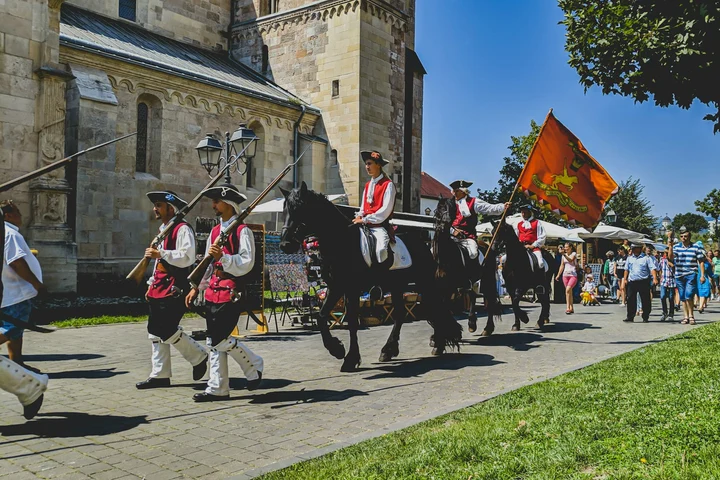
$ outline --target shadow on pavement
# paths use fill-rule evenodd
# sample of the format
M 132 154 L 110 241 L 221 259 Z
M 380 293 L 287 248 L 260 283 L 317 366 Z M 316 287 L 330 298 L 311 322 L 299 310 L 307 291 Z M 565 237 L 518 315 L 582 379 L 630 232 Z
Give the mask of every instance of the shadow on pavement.
M 297 381 L 287 379 L 263 378 L 263 379 L 258 389 L 263 390 L 277 389 L 286 387 L 292 384 L 300 383 Z M 247 380 L 243 378 L 231 378 L 229 382 L 230 388 L 233 390 L 241 390 L 247 388 Z
M 118 375 L 127 374 L 127 371 L 115 371 L 115 367 L 108 368 L 89 370 L 78 370 L 59 372 L 51 373 L 47 373 L 50 379 L 93 379 L 110 378 Z
M 591 329 L 601 329 L 602 327 L 587 323 L 569 322 L 565 322 L 561 321 L 556 323 L 552 323 L 544 327 L 543 331 L 549 333 L 561 333 Z
M 83 353 L 77 353 L 75 354 L 33 354 L 29 355 L 25 354 L 23 356 L 24 361 L 32 362 L 55 361 L 82 360 L 80 361 L 102 358 L 106 355 Z
M 398 361 L 387 364 L 372 364 L 377 365 L 373 370 L 382 372 L 363 378 L 369 380 L 391 378 L 411 378 L 420 376 L 431 371 L 444 370 L 458 370 L 467 367 L 479 367 L 496 365 L 504 362 L 496 361 L 492 355 L 471 353 L 448 353 L 440 357 L 428 357 L 412 360 Z
M 75 412 L 53 412 L 51 413 L 40 413 L 35 420 L 15 425 L 0 426 L 0 435 L 5 436 L 35 435 L 40 437 L 59 438 L 94 436 L 100 436 L 114 434 L 132 429 L 142 424 L 147 424 L 146 416 L 127 417 L 112 415 L 97 415 Z
M 238 397 L 233 397 L 232 400 L 249 400 L 249 404 L 277 404 L 270 408 L 283 408 L 299 404 L 303 404 L 325 402 L 338 402 L 359 396 L 365 396 L 370 395 L 366 392 L 352 389 L 340 390 L 318 389 L 303 389 L 298 391 L 279 391 L 256 395 L 249 395 Z

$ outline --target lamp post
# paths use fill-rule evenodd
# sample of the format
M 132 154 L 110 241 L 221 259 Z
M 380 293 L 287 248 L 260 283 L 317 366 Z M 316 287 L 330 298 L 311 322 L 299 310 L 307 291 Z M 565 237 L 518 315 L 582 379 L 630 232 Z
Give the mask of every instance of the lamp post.
M 617 215 L 613 209 L 609 209 L 611 210 L 607 211 L 605 217 L 608 224 L 610 225 L 614 224 L 617 220 Z
M 431 215 L 432 211 L 431 210 L 429 207 L 426 207 L 424 211 L 427 216 Z
M 201 166 L 212 176 L 215 170 L 225 169 L 225 178 L 227 183 L 232 183 L 230 171 L 233 166 L 242 175 L 247 173 L 252 160 L 256 153 L 257 139 L 255 133 L 244 124 L 240 124 L 238 128 L 231 134 L 226 131 L 224 145 L 209 132 L 198 144 L 196 148 Z M 241 162 L 245 166 L 242 170 L 240 166 Z M 224 167 L 220 167 L 224 163 Z

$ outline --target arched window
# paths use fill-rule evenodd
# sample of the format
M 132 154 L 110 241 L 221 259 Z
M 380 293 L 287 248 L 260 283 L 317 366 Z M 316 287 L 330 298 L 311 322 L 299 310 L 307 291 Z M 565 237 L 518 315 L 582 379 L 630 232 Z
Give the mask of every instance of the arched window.
M 157 97 L 147 94 L 143 94 L 138 98 L 137 111 L 137 120 L 136 153 L 135 168 L 136 172 L 142 172 L 151 174 L 160 179 L 160 168 L 162 125 L 162 103 Z
M 338 158 L 337 151 L 336 149 L 332 149 L 330 153 L 330 166 L 333 167 L 338 167 Z
M 149 108 L 147 104 L 143 102 L 139 102 L 137 109 L 137 125 L 136 148 L 136 163 L 135 170 L 138 172 L 147 172 L 147 155 L 148 133 L 148 118 Z

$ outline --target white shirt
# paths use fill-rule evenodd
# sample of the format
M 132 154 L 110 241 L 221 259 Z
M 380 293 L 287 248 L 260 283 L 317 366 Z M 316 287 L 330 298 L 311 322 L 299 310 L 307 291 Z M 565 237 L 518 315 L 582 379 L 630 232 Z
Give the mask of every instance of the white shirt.
M 475 198 L 473 210 L 475 214 L 492 215 L 501 215 L 505 209 L 504 203 L 492 204 L 483 201 L 478 198 Z M 456 201 L 457 206 L 463 217 L 469 217 L 471 213 L 467 204 L 467 197 L 463 197 L 462 199 Z
M 542 222 L 538 220 L 537 223 L 537 240 L 530 245 L 537 248 L 541 247 L 545 244 L 546 240 L 546 233 L 543 226 L 542 227 Z M 528 229 L 532 227 L 530 222 L 535 218 L 533 216 L 528 220 L 522 219 L 519 223 L 514 226 L 515 233 L 519 236 L 519 225 L 522 223 L 524 227 Z
M 157 246 L 161 256 L 155 263 L 155 270 L 160 259 L 165 260 L 168 264 L 181 268 L 186 268 L 192 265 L 195 261 L 196 247 L 195 238 L 191 229 L 188 225 L 183 225 L 177 230 L 176 246 L 176 250 L 164 250 L 161 246 Z M 151 277 L 148 282 L 150 286 L 154 283 L 154 277 Z M 164 224 L 159 227 L 160 232 L 167 226 Z
M 355 216 L 363 218 L 363 223 L 380 224 L 387 220 L 393 212 L 396 194 L 396 189 L 394 185 L 391 181 L 384 193 L 382 201 L 382 205 L 378 211 L 372 214 L 365 215 L 363 211 L 363 205 Z M 375 187 L 380 180 L 386 177 L 384 173 L 374 178 L 366 185 L 364 197 L 367 198 L 370 204 L 373 197 Z
M 3 297 L 1 307 L 11 306 L 36 297 L 38 293 L 36 289 L 28 282 L 20 277 L 10 265 L 12 263 L 20 259 L 24 259 L 28 265 L 31 272 L 42 282 L 42 273 L 40 265 L 36 257 L 33 255 L 24 238 L 19 232 L 17 227 L 11 223 L 5 222 L 5 232 L 4 263 L 2 266 L 2 282 L 4 289 Z
M 252 230 L 248 227 L 242 229 L 239 238 L 239 250 L 237 254 L 233 255 L 225 254 L 220 258 L 220 262 L 225 272 L 231 275 L 239 277 L 247 274 L 253 269 L 255 260 L 255 250 L 254 239 Z M 206 289 L 214 268 L 212 263 L 206 272 L 199 288 L 202 290 Z M 236 214 L 226 221 L 221 221 L 221 232 L 225 232 L 230 223 L 234 221 L 237 216 Z M 212 243 L 208 238 L 205 255 L 209 255 L 209 250 Z

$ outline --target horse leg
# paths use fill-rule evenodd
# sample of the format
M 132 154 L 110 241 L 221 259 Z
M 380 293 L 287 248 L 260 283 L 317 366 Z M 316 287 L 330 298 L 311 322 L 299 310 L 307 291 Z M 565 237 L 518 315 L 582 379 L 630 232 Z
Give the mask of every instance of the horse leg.
M 399 355 L 399 345 L 400 333 L 404 319 L 404 298 L 402 289 L 391 289 L 391 296 L 393 300 L 393 327 L 385 345 L 382 347 L 379 359 L 380 362 L 386 362 Z
M 469 306 L 468 327 L 468 331 L 473 334 L 477 329 L 477 317 L 475 311 L 476 295 L 474 290 L 470 289 L 467 295 L 469 299 Z
M 549 320 L 550 314 L 550 284 L 551 278 L 546 278 L 544 286 L 545 290 L 544 294 L 539 296 L 541 304 L 541 311 L 540 316 L 538 322 L 538 327 L 541 328 L 545 325 L 551 321 Z
M 350 335 L 350 346 L 341 368 L 341 372 L 351 372 L 356 371 L 359 367 L 361 362 L 361 358 L 359 350 L 358 336 L 359 322 L 359 309 L 358 300 L 360 296 L 358 291 L 352 290 L 346 294 L 346 298 L 356 299 L 354 301 L 346 302 L 347 313 L 346 317 Z
M 330 313 L 342 295 L 339 288 L 332 288 L 328 287 L 327 291 L 326 298 L 319 312 L 318 324 L 320 331 L 323 344 L 331 355 L 338 359 L 343 359 L 345 356 L 345 348 L 341 340 L 334 336 L 330 333 L 329 324 Z M 346 307 L 348 303 L 346 298 Z
M 512 294 L 512 306 L 515 317 L 515 321 L 511 331 L 520 331 L 520 322 L 525 323 L 529 323 L 529 318 L 526 312 L 523 311 L 520 307 L 520 302 L 523 292 L 521 289 L 515 289 Z

